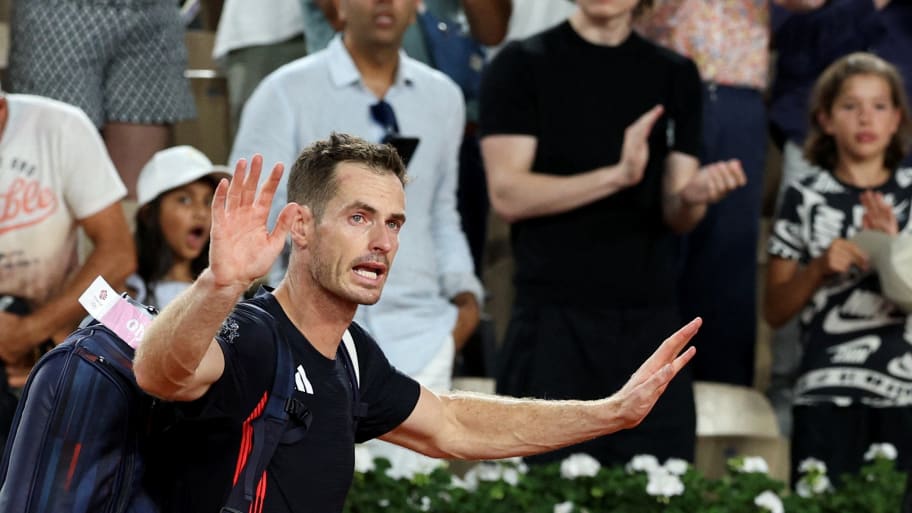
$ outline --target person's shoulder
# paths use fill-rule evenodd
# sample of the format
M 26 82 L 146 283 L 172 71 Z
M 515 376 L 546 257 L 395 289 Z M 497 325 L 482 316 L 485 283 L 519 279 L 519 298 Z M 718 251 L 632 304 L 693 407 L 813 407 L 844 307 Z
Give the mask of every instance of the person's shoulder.
M 77 121 L 92 126 L 91 122 L 83 110 L 76 106 L 57 100 L 41 96 L 25 94 L 8 94 L 6 97 L 11 109 L 18 110 L 17 116 L 23 114 L 35 116 L 44 121 L 55 124 L 65 120 Z
M 448 76 L 444 73 L 422 62 L 405 55 L 402 61 L 402 66 L 407 78 L 416 82 L 420 88 L 422 86 L 433 89 L 435 94 L 443 94 L 453 96 L 458 95 L 461 97 L 461 90 L 457 84 Z
M 689 68 L 696 69 L 696 65 L 692 59 L 646 38 L 637 32 L 631 32 L 631 45 L 637 52 L 649 57 L 655 62 L 661 63 L 669 67 L 678 69 Z
M 263 294 L 240 302 L 236 305 L 223 322 L 215 337 L 224 344 L 231 346 L 241 342 L 253 340 L 260 345 L 264 339 L 271 340 L 275 338 L 275 320 L 270 301 L 271 294 Z
M 328 73 L 327 48 L 284 64 L 266 76 L 258 87 L 275 92 L 279 91 L 307 89 L 314 84 L 313 78 Z
M 348 327 L 348 331 L 351 335 L 357 349 L 365 348 L 366 349 L 375 347 L 379 348 L 379 346 L 375 339 L 362 327 L 357 322 L 353 321 Z

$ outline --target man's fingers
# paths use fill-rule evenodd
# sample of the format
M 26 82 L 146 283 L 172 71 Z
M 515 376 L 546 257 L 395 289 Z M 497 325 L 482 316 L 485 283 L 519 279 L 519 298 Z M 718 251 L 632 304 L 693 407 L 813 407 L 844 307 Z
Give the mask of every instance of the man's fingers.
M 232 211 L 237 208 L 241 200 L 244 179 L 246 175 L 247 163 L 246 159 L 239 159 L 237 163 L 236 163 L 234 175 L 229 185 L 227 192 L 227 199 L 225 203 L 225 210 Z
M 695 347 L 691 346 L 676 358 L 672 363 L 673 375 L 677 375 L 680 370 L 690 362 L 697 352 Z
M 219 179 L 219 181 L 214 192 L 211 207 L 213 219 L 213 225 L 221 222 L 224 218 L 227 195 L 229 187 L 229 181 L 225 178 Z
M 269 236 L 271 244 L 276 239 L 280 239 L 283 245 L 286 237 L 286 236 L 290 230 L 294 220 L 296 209 L 299 207 L 295 204 L 289 202 L 281 211 L 276 221 L 276 224 Z
M 263 163 L 263 157 L 259 154 L 255 154 L 251 161 L 250 168 L 245 179 L 241 201 L 241 205 L 245 206 L 253 204 L 255 199 L 257 186 L 258 185 Z
M 276 192 L 284 170 L 284 165 L 281 163 L 276 163 L 261 190 L 256 202 L 256 206 L 269 208 L 272 204 Z
M 697 317 L 668 337 L 647 361 L 653 369 L 672 361 L 690 341 L 697 332 L 702 324 L 702 319 Z

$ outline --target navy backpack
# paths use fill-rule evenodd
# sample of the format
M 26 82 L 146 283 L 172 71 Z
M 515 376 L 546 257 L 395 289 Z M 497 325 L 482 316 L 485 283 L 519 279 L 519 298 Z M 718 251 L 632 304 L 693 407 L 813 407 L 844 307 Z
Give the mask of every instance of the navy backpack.
M 155 445 L 156 437 L 175 418 L 168 403 L 158 401 L 138 388 L 132 369 L 134 350 L 103 325 L 92 322 L 76 331 L 39 361 L 31 372 L 14 417 L 11 434 L 0 462 L 0 512 L 21 513 L 162 513 L 148 484 L 170 476 L 151 476 L 146 474 L 147 451 L 163 449 Z M 249 512 L 257 484 L 281 439 L 304 436 L 301 427 L 287 429 L 290 414 L 305 421 L 310 413 L 291 397 L 294 387 L 293 362 L 287 341 L 277 335 L 275 379 L 263 412 L 252 424 L 254 433 L 250 456 L 232 488 L 222 513 Z M 259 307 L 242 302 L 233 312 L 275 329 L 271 316 Z M 341 353 L 353 384 L 354 404 L 358 404 L 357 367 L 349 356 L 353 344 L 347 332 Z

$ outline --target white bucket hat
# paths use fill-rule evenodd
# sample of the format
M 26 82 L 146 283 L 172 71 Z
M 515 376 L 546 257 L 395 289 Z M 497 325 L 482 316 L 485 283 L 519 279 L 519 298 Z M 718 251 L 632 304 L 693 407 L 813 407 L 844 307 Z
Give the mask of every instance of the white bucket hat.
M 870 230 L 863 230 L 850 239 L 869 255 L 871 264 L 879 276 L 883 295 L 888 299 L 907 313 L 912 313 L 912 235 L 904 234 L 893 236 L 880 231 Z
M 202 152 L 190 146 L 184 145 L 173 147 L 157 152 L 143 168 L 138 179 L 137 188 L 138 206 L 142 206 L 152 201 L 164 192 L 193 182 L 202 178 L 209 177 L 216 183 L 222 178 L 232 178 L 227 167 L 214 165 Z

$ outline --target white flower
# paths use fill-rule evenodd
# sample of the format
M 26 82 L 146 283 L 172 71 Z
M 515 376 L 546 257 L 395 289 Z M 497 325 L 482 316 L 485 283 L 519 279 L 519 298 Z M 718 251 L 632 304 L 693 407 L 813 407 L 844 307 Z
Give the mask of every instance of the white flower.
M 663 467 L 668 473 L 679 476 L 685 474 L 689 466 L 689 465 L 685 460 L 676 458 L 669 458 L 665 463 Z
M 431 474 L 436 468 L 448 466 L 446 461 L 429 458 L 422 458 L 403 465 L 393 465 L 386 470 L 386 475 L 394 479 L 411 479 L 416 475 L 424 475 Z
M 491 462 L 481 462 L 470 469 L 464 476 L 465 489 L 472 491 L 476 490 L 480 481 L 497 481 L 503 478 L 503 466 L 499 464 Z
M 503 468 L 502 474 L 502 478 L 504 481 L 512 486 L 516 486 L 519 481 L 519 473 L 517 469 L 511 467 Z
M 521 474 L 527 474 L 529 470 L 528 466 L 521 457 L 514 457 L 498 460 L 501 463 L 506 465 L 511 466 L 517 470 Z
M 553 513 L 570 513 L 573 511 L 574 505 L 572 501 L 568 501 L 557 504 L 555 504 L 553 508 Z
M 816 472 L 818 473 L 825 474 L 827 470 L 825 463 L 821 461 L 814 458 L 807 458 L 801 462 L 798 469 L 800 473 Z
M 470 488 L 469 483 L 455 475 L 451 475 L 451 486 L 454 488 L 460 488 L 465 490 L 474 491 L 475 488 Z M 477 480 L 475 484 L 477 488 Z
M 355 445 L 354 456 L 355 465 L 354 466 L 356 472 L 363 473 L 372 472 L 375 468 L 374 459 L 369 450 L 366 446 L 358 444 L 359 445 Z
M 754 500 L 754 504 L 767 510 L 772 513 L 784 513 L 784 506 L 779 496 L 771 491 L 767 490 L 758 495 Z
M 385 499 L 381 499 L 378 501 L 378 505 L 382 508 L 386 508 L 390 505 L 390 501 L 389 500 L 384 498 Z
M 601 467 L 600 463 L 594 458 L 587 454 L 579 453 L 570 456 L 562 461 L 560 468 L 561 476 L 566 479 L 573 479 L 584 476 L 588 477 L 592 477 L 597 474 Z
M 871 461 L 877 458 L 883 458 L 889 460 L 895 460 L 897 457 L 897 450 L 894 445 L 887 443 L 880 443 L 882 444 L 873 443 L 863 457 L 865 461 Z
M 796 486 L 796 491 L 798 495 L 805 498 L 809 498 L 815 495 L 819 495 L 832 489 L 832 485 L 826 474 L 820 474 L 822 475 L 806 476 L 801 478 Z
M 626 469 L 628 473 L 639 472 L 653 473 L 661 467 L 657 459 L 651 455 L 637 455 L 627 464 Z
M 766 474 L 770 471 L 768 465 L 764 458 L 757 456 L 748 456 L 743 459 L 741 471 L 747 473 L 761 473 Z
M 661 468 L 648 474 L 648 481 L 646 489 L 648 495 L 660 497 L 669 497 L 683 494 L 684 490 L 684 485 L 678 476 L 671 474 Z
M 426 496 L 422 496 L 420 506 L 419 506 L 421 511 L 430 511 L 431 504 L 431 500 L 430 498 Z

